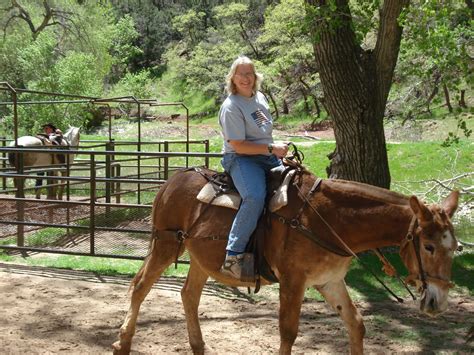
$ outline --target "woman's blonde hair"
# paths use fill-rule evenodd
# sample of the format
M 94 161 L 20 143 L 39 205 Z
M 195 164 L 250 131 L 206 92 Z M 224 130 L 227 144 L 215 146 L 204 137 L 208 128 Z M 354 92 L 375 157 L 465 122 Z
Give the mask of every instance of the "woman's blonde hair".
M 237 93 L 237 88 L 233 81 L 236 71 L 238 66 L 244 64 L 248 64 L 252 66 L 253 71 L 255 75 L 255 80 L 253 88 L 254 93 L 260 89 L 261 84 L 263 80 L 263 75 L 257 72 L 256 72 L 254 63 L 248 57 L 244 56 L 239 56 L 232 64 L 229 72 L 226 77 L 226 90 L 229 95 Z

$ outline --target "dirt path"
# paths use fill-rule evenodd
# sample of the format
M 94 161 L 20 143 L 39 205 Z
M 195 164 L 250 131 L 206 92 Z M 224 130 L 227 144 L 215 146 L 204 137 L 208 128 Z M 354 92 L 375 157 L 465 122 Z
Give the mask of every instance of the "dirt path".
M 99 276 L 94 273 L 23 266 L 0 263 L 0 287 L 2 315 L 0 325 L 0 342 L 3 354 L 73 354 L 86 353 L 101 354 L 110 353 L 110 344 L 115 341 L 128 304 L 127 292 L 129 280 L 125 278 Z M 474 351 L 474 342 L 466 342 L 467 331 L 474 322 L 474 299 L 451 298 L 450 310 L 438 320 L 429 319 L 420 315 L 413 304 L 398 305 L 390 301 L 377 303 L 358 302 L 358 306 L 363 313 L 367 330 L 365 345 L 368 353 L 408 352 L 469 353 Z M 205 289 L 200 308 L 201 325 L 206 342 L 217 354 L 238 353 L 268 354 L 277 352 L 279 343 L 277 314 L 278 304 L 276 293 L 267 288 L 264 294 L 253 299 L 235 289 L 225 288 L 211 283 Z M 183 280 L 165 278 L 156 285 L 143 304 L 132 349 L 134 354 L 190 353 L 179 293 Z M 303 305 L 299 334 L 294 347 L 294 354 L 330 353 L 347 353 L 347 339 L 342 323 L 335 313 L 322 302 L 306 300 Z

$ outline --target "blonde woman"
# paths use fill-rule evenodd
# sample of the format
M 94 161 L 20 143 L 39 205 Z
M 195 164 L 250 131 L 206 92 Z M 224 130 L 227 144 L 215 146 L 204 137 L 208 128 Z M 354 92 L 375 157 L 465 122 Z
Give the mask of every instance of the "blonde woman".
M 220 108 L 219 119 L 224 140 L 222 166 L 231 176 L 237 189 L 242 197 L 242 203 L 235 217 L 230 231 L 225 262 L 222 267 L 221 272 L 240 280 L 245 248 L 256 226 L 264 207 L 266 192 L 266 175 L 271 169 L 282 165 L 281 160 L 288 153 L 288 145 L 284 143 L 274 143 L 272 135 L 273 121 L 265 95 L 258 91 L 262 80 L 262 75 L 256 72 L 253 62 L 248 57 L 242 56 L 234 60 L 226 79 L 228 96 Z

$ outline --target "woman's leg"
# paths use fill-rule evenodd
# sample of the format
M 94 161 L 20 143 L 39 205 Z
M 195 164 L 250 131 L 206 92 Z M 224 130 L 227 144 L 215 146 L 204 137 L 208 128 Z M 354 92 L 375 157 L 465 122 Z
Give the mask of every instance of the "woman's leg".
M 262 212 L 264 205 L 266 193 L 266 181 L 265 166 L 259 157 L 249 156 L 236 156 L 233 160 L 231 165 L 228 171 L 232 177 L 234 183 L 242 199 L 241 205 L 234 219 L 229 236 L 229 241 L 227 246 L 227 250 L 235 253 L 243 253 L 252 233 L 255 229 L 259 218 Z

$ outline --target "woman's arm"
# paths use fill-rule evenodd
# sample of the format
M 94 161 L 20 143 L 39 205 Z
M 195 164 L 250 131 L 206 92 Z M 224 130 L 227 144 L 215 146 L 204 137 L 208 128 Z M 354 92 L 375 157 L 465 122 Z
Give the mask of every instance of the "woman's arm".
M 270 153 L 275 155 L 279 158 L 285 157 L 288 151 L 288 145 L 284 143 L 261 144 L 243 140 L 228 140 L 229 143 L 238 154 L 254 155 L 261 154 L 266 154 Z

